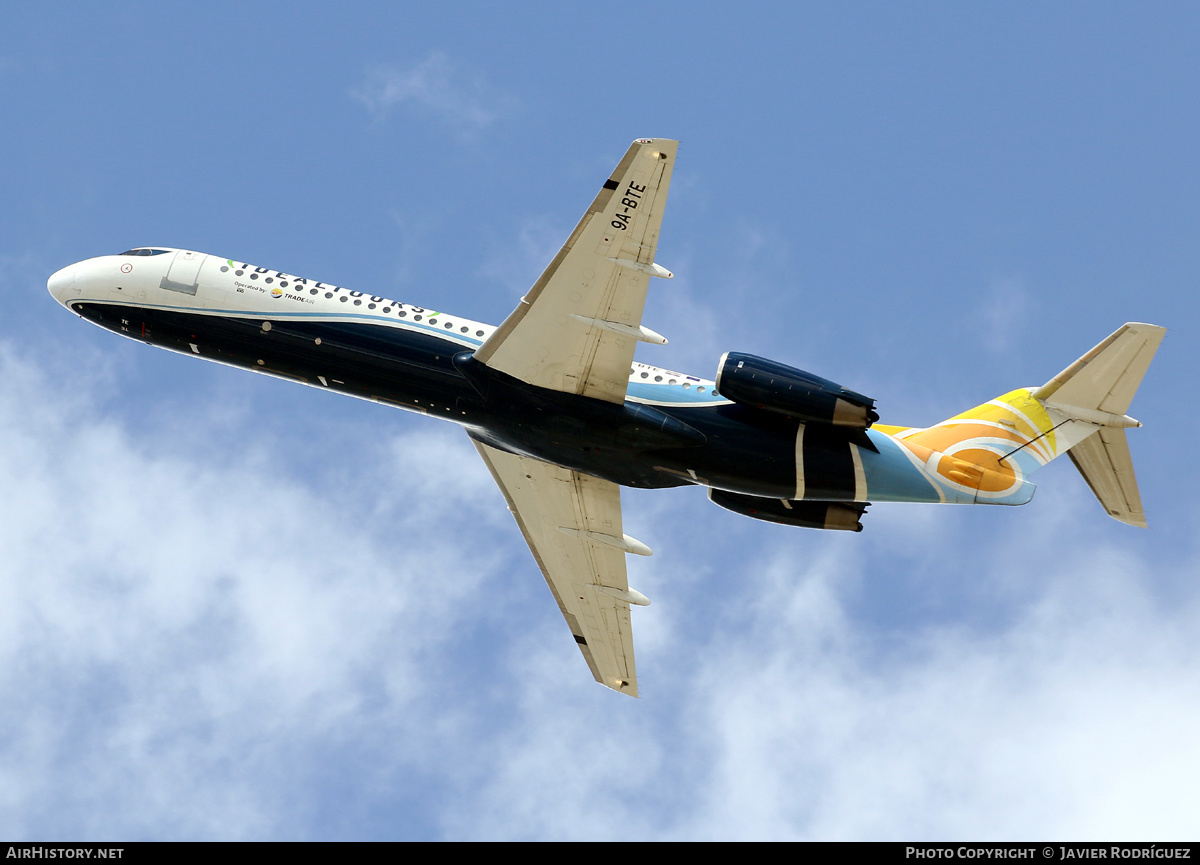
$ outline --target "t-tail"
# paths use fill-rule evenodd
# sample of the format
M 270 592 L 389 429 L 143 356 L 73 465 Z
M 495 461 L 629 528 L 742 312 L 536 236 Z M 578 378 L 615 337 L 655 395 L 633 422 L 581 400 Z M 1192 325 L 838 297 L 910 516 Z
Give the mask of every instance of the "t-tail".
M 1133 526 L 1147 526 L 1125 433 L 1126 429 L 1142 425 L 1126 413 L 1165 333 L 1165 327 L 1128 322 L 1040 388 L 1014 390 L 930 428 L 894 432 L 895 439 L 911 450 L 935 454 L 932 467 L 941 478 L 979 491 L 978 502 L 1021 503 L 1020 489 L 1032 491 L 1025 478 L 1064 452 L 1069 456 L 1109 515 Z

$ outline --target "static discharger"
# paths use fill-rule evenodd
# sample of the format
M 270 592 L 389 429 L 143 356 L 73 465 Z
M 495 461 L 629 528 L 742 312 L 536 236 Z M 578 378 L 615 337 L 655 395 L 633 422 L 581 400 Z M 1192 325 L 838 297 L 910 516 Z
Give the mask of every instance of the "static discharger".
M 638 326 L 575 314 L 571 314 L 572 318 L 594 327 L 631 337 L 637 340 L 653 344 L 664 345 L 668 343 L 667 338 L 645 326 Z
M 614 587 L 596 584 L 592 587 L 597 591 L 634 605 L 641 606 L 649 606 L 651 602 L 645 595 L 632 588 L 625 590 Z
M 588 531 L 572 527 L 558 526 L 558 531 L 577 537 L 585 538 L 594 542 L 614 547 L 625 552 L 641 556 L 652 556 L 653 552 L 646 544 L 626 534 L 619 537 L 601 532 Z
M 646 273 L 659 278 L 672 279 L 674 273 L 655 263 L 648 264 L 631 259 L 616 257 L 609 257 L 609 260 L 614 262 L 622 267 L 633 270 Z

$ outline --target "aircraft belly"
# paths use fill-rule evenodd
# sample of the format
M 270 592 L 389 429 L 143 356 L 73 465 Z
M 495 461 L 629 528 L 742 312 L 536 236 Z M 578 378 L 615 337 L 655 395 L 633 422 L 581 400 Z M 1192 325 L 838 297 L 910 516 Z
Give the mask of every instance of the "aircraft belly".
M 847 501 L 866 500 L 857 446 L 850 441 L 844 430 L 823 424 L 799 424 L 795 446 L 796 488 L 792 498 L 831 501 Z
M 451 357 L 462 345 L 435 336 L 365 323 L 334 321 L 267 320 L 213 315 L 174 309 L 148 309 L 133 305 L 82 303 L 74 307 L 81 315 L 112 331 L 171 350 L 421 412 L 467 424 L 482 422 L 480 399 L 452 366 Z
M 759 497 L 837 501 L 972 502 L 975 494 L 935 482 L 912 452 L 884 433 L 867 431 L 878 452 L 854 444 L 843 430 L 820 424 L 801 425 L 788 418 L 762 415 L 735 404 L 657 410 L 629 402 L 623 406 L 520 384 L 485 396 L 455 365 L 454 357 L 464 352 L 461 343 L 431 334 L 373 323 L 313 318 L 226 316 L 179 309 L 147 308 L 131 303 L 75 303 L 77 313 L 112 331 L 168 349 L 446 419 L 470 427 L 491 444 L 630 487 L 663 488 L 696 484 Z

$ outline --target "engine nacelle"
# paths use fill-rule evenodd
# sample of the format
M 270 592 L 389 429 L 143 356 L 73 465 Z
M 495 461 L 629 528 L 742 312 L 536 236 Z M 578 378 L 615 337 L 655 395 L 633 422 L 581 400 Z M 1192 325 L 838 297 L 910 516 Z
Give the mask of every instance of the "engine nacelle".
M 859 521 L 866 507 L 866 503 L 851 503 L 816 501 L 796 501 L 764 498 L 709 488 L 709 500 L 722 507 L 748 517 L 786 525 L 831 530 L 862 531 L 862 525 Z
M 717 388 L 722 395 L 735 402 L 811 422 L 827 423 L 839 426 L 864 429 L 879 419 L 874 409 L 874 400 L 820 377 L 786 365 L 748 354 L 728 352 L 721 359 L 716 379 Z

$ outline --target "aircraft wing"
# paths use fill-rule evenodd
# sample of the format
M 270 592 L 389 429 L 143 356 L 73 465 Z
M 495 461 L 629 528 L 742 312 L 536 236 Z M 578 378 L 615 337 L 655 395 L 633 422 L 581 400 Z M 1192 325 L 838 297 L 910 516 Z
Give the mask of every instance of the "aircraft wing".
M 644 545 L 623 535 L 619 488 L 616 484 L 538 460 L 508 453 L 472 439 L 503 493 L 509 506 L 596 681 L 618 691 L 636 697 L 638 693 L 630 619 L 630 603 L 649 604 L 645 597 L 628 589 L 625 552 L 651 553 Z
M 640 325 L 650 277 L 672 277 L 671 273 L 653 262 L 678 142 L 664 139 L 638 139 L 630 147 L 560 251 L 509 317 L 475 353 L 475 359 L 532 385 L 619 403 L 624 401 L 636 342 L 665 343 L 667 339 Z

